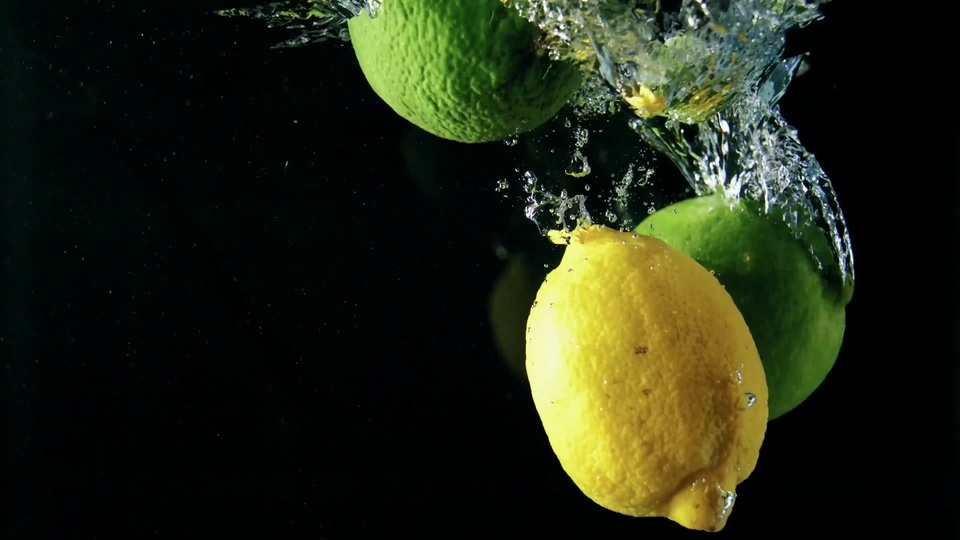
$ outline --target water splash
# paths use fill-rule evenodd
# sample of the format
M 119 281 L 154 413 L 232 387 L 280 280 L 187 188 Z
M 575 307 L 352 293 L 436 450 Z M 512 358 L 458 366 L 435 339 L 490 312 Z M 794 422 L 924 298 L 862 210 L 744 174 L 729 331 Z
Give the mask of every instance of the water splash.
M 558 195 L 542 189 L 539 180 L 532 171 L 528 171 L 523 174 L 523 183 L 526 199 L 525 216 L 536 224 L 542 235 L 552 230 L 570 231 L 586 223 L 593 222 L 586 206 L 586 194 L 569 195 L 564 189 Z
M 818 6 L 826 0 L 681 0 L 676 7 L 666 7 L 669 3 L 653 0 L 583 2 L 579 0 L 502 0 L 544 31 L 545 43 L 551 57 L 582 63 L 588 71 L 596 71 L 642 117 L 661 116 L 687 123 L 696 123 L 749 91 L 782 53 L 786 31 L 795 26 L 803 26 L 820 17 Z
M 821 267 L 837 267 L 842 284 L 851 284 L 854 279 L 853 253 L 845 220 L 832 184 L 814 156 L 803 147 L 796 131 L 781 115 L 776 103 L 785 90 L 800 62 L 800 58 L 791 58 L 781 62 L 767 73 L 767 77 L 753 92 L 744 96 L 730 108 L 712 115 L 701 124 L 693 126 L 658 118 L 631 120 L 631 126 L 649 143 L 669 157 L 679 168 L 693 189 L 700 195 L 721 191 L 731 198 L 744 197 L 761 202 L 766 213 L 776 210 L 799 238 L 802 227 L 817 226 L 827 233 L 836 262 L 819 260 Z
M 775 105 L 801 63 L 799 57 L 781 61 L 786 31 L 821 18 L 818 6 L 828 0 L 640 0 L 599 0 L 501 0 L 544 31 L 543 45 L 551 57 L 581 63 L 586 76 L 584 85 L 570 103 L 572 114 L 581 119 L 614 114 L 626 105 L 636 114 L 630 126 L 648 143 L 668 156 L 679 168 L 698 195 L 720 190 L 731 197 L 748 197 L 762 202 L 765 210 L 780 209 L 793 230 L 812 223 L 827 231 L 843 283 L 852 283 L 854 274 L 849 234 L 832 185 L 812 154 L 803 148 L 794 129 L 783 119 Z M 262 19 L 268 26 L 300 31 L 299 35 L 275 46 L 294 47 L 330 39 L 349 40 L 346 21 L 364 11 L 374 17 L 383 0 L 282 0 L 254 8 L 219 10 L 218 15 Z M 585 195 L 569 195 L 566 190 L 548 189 L 525 179 L 526 215 L 544 231 L 558 225 L 564 229 L 589 218 Z M 630 192 L 646 188 L 633 180 L 633 168 L 614 187 L 602 216 L 625 227 L 631 221 Z M 579 133 L 564 173 L 579 178 L 592 172 L 585 154 L 586 137 Z
M 347 21 L 365 9 L 374 15 L 382 0 L 283 0 L 249 8 L 234 8 L 217 10 L 213 13 L 221 16 L 250 18 L 264 21 L 268 28 L 279 28 L 299 32 L 298 35 L 275 44 L 272 48 L 291 48 L 330 40 L 349 41 L 349 34 L 347 30 Z
M 597 71 L 589 71 L 585 76 L 583 82 L 568 104 L 577 118 L 586 119 L 616 114 L 621 108 L 623 103 L 621 98 Z
M 590 75 L 584 88 L 593 93 L 592 101 L 584 89 L 574 101 L 574 112 L 593 114 L 612 107 L 605 105 L 615 95 L 637 115 L 630 126 L 677 165 L 697 194 L 701 195 L 722 189 L 729 197 L 748 197 L 762 202 L 765 210 L 779 209 L 794 232 L 811 223 L 828 232 L 842 283 L 853 282 L 853 256 L 845 221 L 829 179 L 775 106 L 801 63 L 800 57 L 781 60 L 787 30 L 820 19 L 819 5 L 827 0 L 682 0 L 671 8 L 656 0 L 582 2 L 578 0 L 502 0 L 545 32 L 544 44 L 553 58 L 579 62 Z M 623 197 L 614 196 L 603 215 L 612 224 L 624 213 Z M 572 158 L 575 162 L 581 152 L 577 147 Z M 598 87 L 599 81 L 606 83 L 606 91 Z M 818 261 L 824 267 L 831 261 Z

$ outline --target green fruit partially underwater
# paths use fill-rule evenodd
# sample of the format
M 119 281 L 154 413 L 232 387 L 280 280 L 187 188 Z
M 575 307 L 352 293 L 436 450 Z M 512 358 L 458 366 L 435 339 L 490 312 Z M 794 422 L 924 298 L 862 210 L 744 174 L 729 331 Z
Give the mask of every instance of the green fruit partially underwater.
M 500 140 L 534 129 L 554 116 L 578 88 L 581 80 L 579 69 L 571 63 L 552 61 L 540 45 L 541 31 L 499 0 L 384 0 L 373 18 L 365 10 L 348 22 L 350 37 L 361 68 L 373 90 L 399 115 L 428 132 L 443 138 L 470 143 Z
M 769 418 L 773 419 L 790 411 L 802 402 L 822 383 L 834 364 L 841 346 L 845 325 L 845 308 L 852 295 L 853 285 L 842 283 L 839 269 L 826 237 L 820 229 L 812 226 L 804 228 L 799 240 L 778 216 L 765 214 L 756 201 L 744 200 L 731 201 L 719 193 L 683 201 L 660 210 L 649 216 L 636 228 L 636 232 L 657 237 L 690 256 L 712 272 L 731 295 L 751 331 L 764 366 L 769 390 Z
M 496 348 L 511 370 L 522 380 L 526 380 L 525 354 L 527 319 L 538 290 L 548 272 L 545 268 L 534 263 L 533 257 L 526 255 L 512 257 L 495 283 L 490 296 L 488 308 L 489 319 Z

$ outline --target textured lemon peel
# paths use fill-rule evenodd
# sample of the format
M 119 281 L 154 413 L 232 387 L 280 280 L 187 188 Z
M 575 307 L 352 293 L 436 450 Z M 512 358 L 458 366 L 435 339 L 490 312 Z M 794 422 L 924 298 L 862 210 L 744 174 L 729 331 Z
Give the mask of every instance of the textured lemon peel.
M 527 369 L 535 403 L 553 447 L 564 468 L 584 494 L 605 508 L 632 516 L 665 516 L 690 529 L 721 530 L 735 501 L 735 487 L 753 471 L 766 424 L 766 390 L 762 367 L 748 331 L 728 294 L 704 268 L 659 240 L 591 224 L 569 232 L 555 231 L 547 236 L 567 244 L 564 259 L 542 285 L 528 320 Z M 753 411 L 743 406 L 741 394 L 748 389 L 757 392 Z M 741 370 L 748 384 L 740 388 L 733 376 Z

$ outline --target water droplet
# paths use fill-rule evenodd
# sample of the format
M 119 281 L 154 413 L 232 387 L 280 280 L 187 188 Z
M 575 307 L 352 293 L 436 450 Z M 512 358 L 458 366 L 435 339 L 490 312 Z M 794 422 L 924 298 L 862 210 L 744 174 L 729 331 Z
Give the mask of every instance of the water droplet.
M 737 379 L 737 383 L 742 385 L 743 379 L 741 372 L 739 370 L 735 370 L 735 372 L 734 372 Z
M 504 144 L 509 147 L 515 146 L 518 142 L 518 139 L 514 137 L 515 138 L 511 138 L 504 140 Z
M 508 189 L 509 187 L 509 181 L 506 179 L 500 179 L 497 183 L 495 190 L 495 191 L 500 192 Z
M 531 309 L 536 308 L 538 303 L 536 302 L 538 301 L 534 301 L 531 306 Z
M 565 171 L 565 174 L 577 178 L 581 178 L 589 175 L 592 170 L 585 155 L 584 155 L 578 147 L 574 152 L 570 164 Z
M 745 404 L 745 409 L 749 409 L 756 403 L 757 399 L 755 394 L 751 392 L 746 392 L 745 395 L 747 399 L 746 406 Z
M 717 483 L 717 488 L 723 493 L 723 506 L 718 514 L 717 521 L 722 522 L 729 514 L 734 504 L 736 497 L 736 493 L 732 491 L 726 491 Z

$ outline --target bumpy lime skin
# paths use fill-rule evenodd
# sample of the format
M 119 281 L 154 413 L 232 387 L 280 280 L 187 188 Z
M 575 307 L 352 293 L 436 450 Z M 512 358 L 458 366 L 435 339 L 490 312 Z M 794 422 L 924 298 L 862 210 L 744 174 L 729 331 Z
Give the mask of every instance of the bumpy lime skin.
M 581 80 L 580 70 L 572 63 L 552 61 L 538 44 L 542 31 L 499 0 L 385 0 L 373 19 L 364 11 L 349 21 L 348 28 L 359 64 L 373 90 L 399 115 L 426 131 L 443 138 L 468 143 L 502 140 L 536 128 L 555 116 L 579 87 Z
M 816 227 L 805 227 L 798 239 L 779 216 L 763 214 L 758 203 L 749 200 L 731 201 L 718 194 L 686 200 L 664 208 L 649 216 L 636 228 L 636 232 L 655 236 L 689 255 L 715 274 L 734 300 L 750 329 L 764 366 L 769 389 L 769 418 L 774 419 L 792 410 L 805 400 L 823 382 L 835 363 L 841 347 L 845 326 L 845 308 L 852 296 L 853 282 L 843 284 L 835 258 L 824 233 Z

